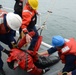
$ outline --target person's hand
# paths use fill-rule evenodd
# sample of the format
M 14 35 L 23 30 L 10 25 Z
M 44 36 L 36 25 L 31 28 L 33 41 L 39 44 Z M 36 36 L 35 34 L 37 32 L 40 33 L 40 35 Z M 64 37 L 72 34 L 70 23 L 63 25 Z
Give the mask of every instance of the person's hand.
M 72 75 L 72 72 L 68 72 L 70 73 L 67 73 L 67 75 Z
M 45 56 L 49 56 L 47 49 L 46 51 L 38 53 L 38 55 Z
M 13 48 L 17 48 L 17 44 L 13 41 L 12 43 L 11 41 L 12 47 Z
M 1 50 L 6 54 L 9 55 L 10 53 L 10 51 L 5 49 Z
M 58 72 L 58 74 L 56 75 L 62 75 L 62 72 Z
M 58 72 L 58 74 L 56 75 L 72 75 L 72 73 L 70 72 L 65 72 L 61 73 L 63 72 Z
M 29 43 L 30 43 L 32 39 L 30 35 L 28 34 L 26 34 L 26 42 Z
M 43 74 L 49 71 L 50 69 L 51 68 L 47 68 L 43 69 Z

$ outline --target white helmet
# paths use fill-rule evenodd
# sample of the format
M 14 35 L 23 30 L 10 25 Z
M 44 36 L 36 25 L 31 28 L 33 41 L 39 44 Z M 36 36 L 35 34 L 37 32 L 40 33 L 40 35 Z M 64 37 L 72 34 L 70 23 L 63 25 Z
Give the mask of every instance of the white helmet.
M 11 29 L 15 30 L 19 30 L 20 27 L 22 23 L 22 21 L 21 17 L 17 14 L 15 14 L 11 12 L 9 12 L 6 17 L 7 24 L 8 24 Z

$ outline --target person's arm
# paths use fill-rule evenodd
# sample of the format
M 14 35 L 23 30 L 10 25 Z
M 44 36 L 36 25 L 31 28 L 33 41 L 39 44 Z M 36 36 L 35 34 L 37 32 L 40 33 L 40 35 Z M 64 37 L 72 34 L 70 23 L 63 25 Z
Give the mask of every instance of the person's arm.
M 58 72 L 58 74 L 56 75 L 76 75 L 76 69 L 70 72 L 64 72 L 62 73 L 63 72 Z
M 7 34 L 8 38 L 9 41 L 11 45 L 10 48 L 16 48 L 17 46 L 17 45 L 16 41 L 14 37 L 16 36 L 16 32 L 13 30 L 9 30 L 11 31 Z
M 48 55 L 48 51 L 46 49 L 46 51 L 38 53 L 40 55 Z
M 54 47 L 52 47 L 47 50 L 43 52 L 37 54 L 42 55 L 49 55 L 57 51 L 58 50 Z
M 28 12 L 26 9 L 26 5 L 22 13 L 22 23 L 21 28 L 24 33 L 26 36 L 26 42 L 29 43 L 32 39 L 30 35 L 29 36 L 28 32 L 27 28 L 29 24 L 31 21 L 32 15 L 31 17 L 31 13 L 28 9 Z
M 26 11 L 26 6 L 25 6 L 22 12 L 22 23 L 21 28 L 24 33 L 28 33 L 28 32 L 27 28 L 30 22 L 31 22 L 31 17 L 32 19 L 31 12 L 27 9 Z
M 58 74 L 56 75 L 72 75 L 72 72 L 65 72 L 61 73 L 63 72 L 58 72 Z
M 71 73 L 71 75 L 76 75 L 76 69 L 71 72 L 68 73 Z
M 68 72 L 70 73 L 67 73 L 67 75 L 72 75 L 72 72 Z

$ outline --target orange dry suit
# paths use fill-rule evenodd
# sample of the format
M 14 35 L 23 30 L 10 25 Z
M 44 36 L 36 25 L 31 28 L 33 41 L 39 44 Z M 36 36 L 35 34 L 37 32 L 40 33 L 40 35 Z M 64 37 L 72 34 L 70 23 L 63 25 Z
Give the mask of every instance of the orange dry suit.
M 30 50 L 34 50 L 32 49 L 34 48 L 37 41 L 39 35 L 37 30 L 35 26 L 35 25 L 37 21 L 37 13 L 36 15 L 37 12 L 35 10 L 31 9 L 30 8 L 28 4 L 28 2 L 24 7 L 22 14 L 22 23 L 21 28 L 25 35 L 26 34 L 29 32 L 31 32 L 31 30 L 34 30 L 36 34 L 32 37 L 31 43 L 28 49 Z
M 62 61 L 62 63 L 65 63 L 65 59 L 66 55 L 73 54 L 71 55 L 76 55 L 76 40 L 73 38 L 68 39 L 70 40 L 64 40 L 66 41 L 63 48 L 60 50 L 58 50 L 58 53 Z
M 42 73 L 42 69 L 37 68 L 34 64 L 34 62 L 36 62 L 38 60 L 37 53 L 39 49 L 42 39 L 42 36 L 39 36 L 39 39 L 38 39 L 34 49 L 34 51 L 27 50 L 25 51 L 20 50 L 22 49 L 18 49 L 16 48 L 11 50 L 10 55 L 7 60 L 8 64 L 15 60 L 17 63 L 19 67 L 20 65 L 20 69 L 21 67 L 22 69 L 27 71 L 29 73 L 35 75 L 41 75 Z M 17 66 L 14 66 L 15 69 Z M 20 48 L 22 45 L 19 47 Z M 24 43 L 23 42 L 23 44 L 24 44 Z M 18 44 L 18 46 L 19 46 L 19 45 Z
M 31 29 L 35 26 L 37 19 L 36 15 L 36 11 L 32 9 L 30 9 L 30 8 L 27 3 L 24 7 L 23 11 L 22 12 L 22 26 L 21 27 L 24 33 L 28 32 L 29 29 L 31 28 Z

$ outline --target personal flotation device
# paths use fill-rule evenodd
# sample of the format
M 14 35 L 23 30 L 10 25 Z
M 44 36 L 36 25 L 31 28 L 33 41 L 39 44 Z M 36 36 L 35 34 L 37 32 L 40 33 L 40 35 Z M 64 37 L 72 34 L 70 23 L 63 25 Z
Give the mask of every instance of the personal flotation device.
M 62 49 L 58 50 L 58 53 L 62 61 L 62 63 L 65 63 L 65 55 L 70 55 L 68 54 L 76 55 L 76 40 L 73 38 L 68 39 L 70 40 L 64 40 L 66 41 L 64 47 Z
M 9 32 L 9 30 L 7 26 L 6 17 L 7 12 L 2 10 L 0 10 L 0 34 L 5 34 Z M 7 29 L 8 29 L 8 30 L 7 31 Z

